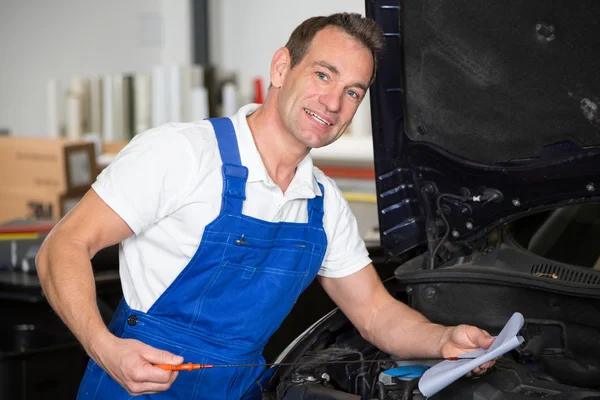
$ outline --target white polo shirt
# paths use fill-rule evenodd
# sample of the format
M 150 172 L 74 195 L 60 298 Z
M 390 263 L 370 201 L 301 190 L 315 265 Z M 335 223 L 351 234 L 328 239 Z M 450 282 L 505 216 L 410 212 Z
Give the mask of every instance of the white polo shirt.
M 206 120 L 192 123 L 178 123 L 168 124 L 137 134 L 98 177 L 92 188 L 133 230 L 134 234 L 120 244 L 120 272 L 125 300 L 134 309 L 146 312 L 189 262 L 199 245 L 205 227 L 217 217 L 220 211 L 223 184 L 220 153 L 212 124 Z M 271 222 L 307 222 L 307 200 L 321 194 L 316 180 L 324 186 L 324 226 L 328 242 L 327 252 L 318 275 L 335 278 L 347 276 L 371 263 L 365 244 L 358 232 L 356 220 L 342 194 L 333 181 L 313 165 L 310 154 L 299 164 L 294 178 L 285 193 L 270 178 L 256 147 L 246 119 L 260 105 L 251 104 L 243 107 L 231 118 L 236 131 L 242 164 L 249 169 L 243 214 Z

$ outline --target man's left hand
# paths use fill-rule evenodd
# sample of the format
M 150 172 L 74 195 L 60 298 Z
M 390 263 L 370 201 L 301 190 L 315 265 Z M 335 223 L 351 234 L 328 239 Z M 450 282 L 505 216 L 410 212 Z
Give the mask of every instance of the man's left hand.
M 483 348 L 488 349 L 495 339 L 487 332 L 474 326 L 464 325 L 459 325 L 454 327 L 450 327 L 446 341 L 442 347 L 442 357 L 446 358 L 459 356 L 463 354 Z M 495 360 L 484 363 L 472 371 L 475 374 L 482 374 L 494 365 Z

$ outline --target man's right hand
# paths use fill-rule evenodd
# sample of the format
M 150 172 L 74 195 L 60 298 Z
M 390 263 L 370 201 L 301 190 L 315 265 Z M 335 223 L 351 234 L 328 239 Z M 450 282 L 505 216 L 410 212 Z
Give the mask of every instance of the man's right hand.
M 126 390 L 132 396 L 161 392 L 168 389 L 177 377 L 179 371 L 166 371 L 153 365 L 158 364 L 167 364 L 178 365 L 183 362 L 183 357 L 175 355 L 167 351 L 157 349 L 134 339 L 121 339 L 111 334 L 103 338 L 103 343 L 97 346 L 94 358 L 98 365 Z

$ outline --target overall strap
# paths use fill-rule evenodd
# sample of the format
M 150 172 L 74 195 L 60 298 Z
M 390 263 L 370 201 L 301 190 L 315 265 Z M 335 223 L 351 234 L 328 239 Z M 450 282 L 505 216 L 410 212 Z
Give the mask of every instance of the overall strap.
M 246 199 L 245 192 L 245 187 L 248 175 L 248 169 L 241 165 L 241 160 L 235 131 L 232 123 L 229 118 L 216 118 L 207 120 L 213 125 L 217 140 L 220 154 L 223 164 L 222 170 L 223 176 L 223 188 L 221 212 L 225 212 L 231 214 L 242 214 L 243 201 Z
M 321 229 L 323 225 L 323 218 L 324 212 L 323 201 L 325 193 L 324 192 L 324 188 L 322 184 L 318 183 L 319 187 L 321 191 L 321 196 L 316 196 L 313 198 L 308 200 L 308 216 L 309 214 L 308 223 L 313 227 Z

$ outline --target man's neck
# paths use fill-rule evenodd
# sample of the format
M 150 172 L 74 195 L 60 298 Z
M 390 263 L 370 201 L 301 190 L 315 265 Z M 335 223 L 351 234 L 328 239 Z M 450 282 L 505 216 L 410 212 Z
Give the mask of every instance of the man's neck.
M 300 145 L 293 135 L 287 131 L 280 118 L 273 98 L 267 98 L 264 105 L 247 118 L 248 124 L 258 151 L 268 173 L 271 178 L 281 189 L 285 193 L 295 174 L 297 166 L 307 155 L 310 149 Z

